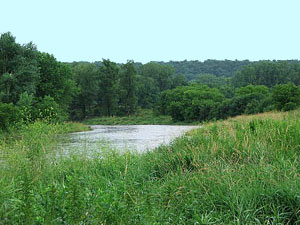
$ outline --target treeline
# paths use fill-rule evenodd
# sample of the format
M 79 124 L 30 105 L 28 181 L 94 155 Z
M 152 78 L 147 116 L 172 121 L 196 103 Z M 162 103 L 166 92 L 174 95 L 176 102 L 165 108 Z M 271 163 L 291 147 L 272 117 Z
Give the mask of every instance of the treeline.
M 245 66 L 246 66 L 252 63 L 248 60 L 242 60 L 244 61 L 235 60 L 206 60 L 203 62 L 197 60 L 193 61 L 189 61 L 185 60 L 186 61 L 180 61 L 160 62 L 156 62 L 160 64 L 172 66 L 177 74 L 182 74 L 186 77 L 188 81 L 194 80 L 198 74 L 212 74 L 218 77 L 229 77 L 233 76 L 236 72 L 240 70 Z
M 150 63 L 140 66 L 138 73 L 136 65 L 133 61 L 129 61 L 125 64 L 119 65 L 108 60 L 103 60 L 97 65 L 94 63 L 79 63 L 75 62 L 71 64 L 59 62 L 52 55 L 38 51 L 35 45 L 31 43 L 22 45 L 17 43 L 14 36 L 10 33 L 3 33 L 0 38 L 0 125 L 2 129 L 5 129 L 11 124 L 17 121 L 26 122 L 30 122 L 39 119 L 46 119 L 51 122 L 62 121 L 67 119 L 80 120 L 90 117 L 98 116 L 131 115 L 135 113 L 138 107 L 143 108 L 154 108 L 158 101 L 161 92 L 171 88 L 187 84 L 184 76 L 180 75 L 176 75 L 172 67 L 153 63 Z
M 40 119 L 57 122 L 68 119 L 75 120 L 81 120 L 92 117 L 111 116 L 125 116 L 134 115 L 139 108 L 146 109 L 151 109 L 158 114 L 171 115 L 174 121 L 204 121 L 214 119 L 222 119 L 232 116 L 261 112 L 274 109 L 283 110 L 289 110 L 298 107 L 299 103 L 300 65 L 299 61 L 263 61 L 251 63 L 247 61 L 226 61 L 208 60 L 203 63 L 185 61 L 181 62 L 159 63 L 152 62 L 145 64 L 137 63 L 130 61 L 124 64 L 118 64 L 105 59 L 100 62 L 91 63 L 85 62 L 62 63 L 57 61 L 54 56 L 38 51 L 35 45 L 31 43 L 22 45 L 15 42 L 15 37 L 8 33 L 3 33 L 0 38 L 0 128 L 5 129 L 11 124 L 19 122 L 26 123 Z M 193 71 L 193 80 L 188 80 L 186 71 Z M 198 64 L 207 69 L 196 70 Z M 234 75 L 230 76 L 235 70 Z
M 202 62 L 196 60 L 194 61 L 180 61 L 160 62 L 156 62 L 160 64 L 172 66 L 177 74 L 181 74 L 185 76 L 189 82 L 190 81 L 195 80 L 199 74 L 211 74 L 217 77 L 230 77 L 234 76 L 237 72 L 242 70 L 244 67 L 254 63 L 269 62 L 290 64 L 299 64 L 299 60 L 294 60 L 264 61 L 260 61 L 252 62 L 248 60 L 213 60 L 209 59 L 211 60 L 206 60 Z
M 151 63 L 163 65 L 168 66 L 173 68 L 175 74 L 179 74 L 184 76 L 189 81 L 194 81 L 199 74 L 212 74 L 218 77 L 232 77 L 236 72 L 241 70 L 245 66 L 251 64 L 252 62 L 248 60 L 241 60 L 243 61 L 237 60 L 212 60 L 210 59 L 203 62 L 197 60 L 191 61 L 183 60 L 185 61 L 171 61 L 167 62 L 155 61 L 151 62 Z M 142 69 L 143 64 L 135 61 L 134 65 L 138 73 L 141 67 Z M 93 63 L 97 68 L 102 65 L 102 61 L 97 61 Z M 293 60 L 289 62 L 298 62 L 297 60 Z M 88 63 L 86 62 L 80 62 L 83 63 Z
M 223 76 L 219 77 L 211 74 L 199 74 L 189 86 L 181 87 L 166 91 L 161 94 L 161 100 L 159 104 L 159 112 L 163 114 L 171 115 L 174 120 L 183 121 L 205 121 L 215 119 L 224 119 L 234 116 L 244 114 L 251 114 L 274 110 L 281 110 L 286 111 L 296 109 L 300 104 L 300 63 L 297 61 L 261 61 L 250 64 L 239 71 L 233 76 L 228 78 Z
M 160 102 L 159 103 L 159 111 L 161 114 L 170 115 L 176 121 L 205 121 L 217 119 L 224 119 L 235 116 L 245 114 L 252 114 L 264 112 L 272 110 L 280 110 L 287 111 L 295 109 L 300 106 L 300 88 L 292 83 L 282 84 L 269 88 L 263 85 L 248 85 L 244 87 L 234 89 L 233 97 L 225 97 L 224 90 L 226 89 L 215 88 L 211 88 L 206 85 L 194 85 L 179 87 L 172 90 L 168 90 L 162 93 Z
M 137 72 L 134 61 L 129 61 L 125 64 L 119 65 L 108 60 L 103 60 L 99 66 L 93 63 L 81 63 L 75 62 L 70 65 L 73 72 L 75 82 L 79 90 L 70 108 L 71 119 L 82 119 L 97 116 L 127 116 L 135 114 L 138 108 L 142 108 L 151 109 L 155 108 L 159 100 L 161 92 L 180 86 L 187 85 L 187 81 L 183 75 L 176 75 L 172 67 L 153 63 L 148 63 L 141 66 Z
M 73 102 L 73 97 L 77 90 L 76 84 L 73 79 L 71 69 L 63 63 L 59 62 L 52 56 L 46 53 L 39 52 L 34 44 L 30 43 L 23 45 L 16 43 L 15 38 L 9 33 L 3 33 L 0 38 L 0 128 L 5 129 L 10 125 L 17 121 L 28 122 L 39 119 L 60 120 L 66 119 L 69 106 Z
M 238 71 L 231 77 L 218 76 L 211 74 L 200 74 L 195 77 L 194 81 L 189 83 L 189 86 L 179 87 L 172 90 L 168 90 L 162 93 L 158 107 L 159 114 L 171 115 L 174 120 L 179 121 L 206 121 L 216 119 L 222 119 L 243 114 L 250 114 L 259 113 L 272 110 L 281 110 L 286 111 L 296 109 L 300 104 L 300 63 L 294 59 L 289 61 L 263 61 L 255 62 L 243 67 L 240 71 Z

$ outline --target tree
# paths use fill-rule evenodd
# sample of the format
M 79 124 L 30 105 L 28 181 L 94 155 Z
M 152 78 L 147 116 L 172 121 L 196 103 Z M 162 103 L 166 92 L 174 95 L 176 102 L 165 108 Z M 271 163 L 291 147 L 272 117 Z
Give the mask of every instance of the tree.
M 217 76 L 210 74 L 200 74 L 195 77 L 195 81 L 199 84 L 206 85 L 210 87 L 215 88 L 220 87 L 224 85 L 228 85 L 230 80 L 230 78 L 222 77 L 224 76 L 218 77 Z
M 234 60 L 236 61 L 226 60 L 206 60 L 203 62 L 195 60 L 193 61 L 183 60 L 185 61 L 180 61 L 160 62 L 156 62 L 163 65 L 172 66 L 177 74 L 182 74 L 186 77 L 188 81 L 192 81 L 195 80 L 196 76 L 199 74 L 212 74 L 218 77 L 224 76 L 225 77 L 229 77 L 233 76 L 236 72 L 242 69 L 245 65 L 250 65 L 248 64 L 252 63 L 247 60 L 242 61 Z
M 144 65 L 141 69 L 141 75 L 146 76 L 144 77 L 149 77 L 153 78 L 156 83 L 156 84 L 158 87 L 159 91 L 163 91 L 169 89 L 171 86 L 172 82 L 172 78 L 175 73 L 174 69 L 170 66 L 157 64 L 158 63 L 152 63 L 152 62 Z
M 159 106 L 159 111 L 163 114 L 171 115 L 174 121 L 202 121 L 209 120 L 214 118 L 214 110 L 224 99 L 224 97 L 217 88 L 210 88 L 204 85 L 192 85 L 190 86 L 186 86 L 178 87 L 174 89 L 163 92 L 160 99 Z
M 11 126 L 14 124 L 18 123 L 21 119 L 21 117 L 19 109 L 11 103 L 9 104 L 0 102 L 0 129 L 5 130 L 6 130 Z
M 291 110 L 297 108 L 300 104 L 300 88 L 295 85 L 291 83 L 287 83 L 289 84 L 285 84 L 277 85 L 273 88 L 272 93 L 272 98 L 274 102 L 276 109 L 286 111 Z
M 250 84 L 255 85 L 264 85 L 270 88 L 278 84 L 282 84 L 292 82 L 298 86 L 300 83 L 300 66 L 299 62 L 295 63 L 287 61 L 260 61 L 249 65 L 245 67 L 240 71 L 236 73 L 232 79 L 232 82 L 235 87 L 239 87 L 246 86 Z
M 99 88 L 100 78 L 96 68 L 94 64 L 86 63 L 78 63 L 73 66 L 72 70 L 74 74 L 74 79 L 78 88 L 78 92 L 73 101 L 71 109 L 71 115 L 73 119 L 83 119 L 87 117 L 95 115 L 95 111 L 97 104 L 97 95 L 99 92 Z
M 19 62 L 18 61 L 18 56 L 20 56 L 22 51 L 20 45 L 15 42 L 15 39 L 10 32 L 6 32 L 8 33 L 1 34 L 0 39 L 0 75 L 4 74 L 5 73 L 13 73 L 18 66 Z
M 119 68 L 116 63 L 103 59 L 102 64 L 99 69 L 100 75 L 100 83 L 99 96 L 100 100 L 99 102 L 103 110 L 104 115 L 109 116 L 115 115 L 116 111 L 116 108 L 118 100 L 118 84 L 119 72 Z
M 62 111 L 61 107 L 56 103 L 53 97 L 49 96 L 44 96 L 36 105 L 35 103 L 34 112 L 34 119 L 42 119 L 48 122 L 60 122 L 66 119 L 65 116 L 66 116 L 64 111 Z
M 184 86 L 188 85 L 188 83 L 185 76 L 181 74 L 174 74 L 176 75 L 172 76 L 171 81 L 171 88 L 175 88 L 179 86 Z
M 0 96 L 2 101 L 8 103 L 12 102 L 15 103 L 18 101 L 20 95 L 24 92 L 31 94 L 35 94 L 38 81 L 40 75 L 39 70 L 37 63 L 37 53 L 36 46 L 31 43 L 22 46 L 16 43 L 14 37 L 9 33 L 3 33 L 0 38 Z
M 46 53 L 38 53 L 38 63 L 40 70 L 41 75 L 39 81 L 37 88 L 36 95 L 38 98 L 42 99 L 46 96 L 51 96 L 54 100 L 63 110 L 63 111 L 67 112 L 72 102 L 73 98 L 77 91 L 76 85 L 73 79 L 73 75 L 70 66 L 66 64 L 57 61 L 54 56 Z
M 135 113 L 137 104 L 136 87 L 136 72 L 134 66 L 134 62 L 129 60 L 126 64 L 122 65 L 121 69 L 120 80 L 120 98 L 119 100 L 120 104 L 119 113 L 122 115 L 130 115 L 134 113 Z
M 229 116 L 234 116 L 244 114 L 253 114 L 262 112 L 271 104 L 270 97 L 270 92 L 268 88 L 266 86 L 262 85 L 248 85 L 248 86 L 237 89 L 234 96 L 229 103 Z
M 140 76 L 142 75 L 137 75 L 137 90 L 138 106 L 139 106 L 143 108 L 149 108 L 147 109 L 154 107 L 154 106 L 157 102 L 159 97 L 159 90 L 154 79 L 150 77 Z

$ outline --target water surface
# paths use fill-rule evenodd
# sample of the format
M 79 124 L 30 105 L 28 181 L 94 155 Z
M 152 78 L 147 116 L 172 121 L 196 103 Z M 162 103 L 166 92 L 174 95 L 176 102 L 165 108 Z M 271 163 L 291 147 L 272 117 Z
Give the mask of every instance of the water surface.
M 199 126 L 184 126 L 162 125 L 120 125 L 116 126 L 98 125 L 94 125 L 90 127 L 94 130 L 90 131 L 69 134 L 67 139 L 65 140 L 64 147 L 69 149 L 74 148 L 83 149 L 89 151 L 95 151 L 95 149 L 101 151 L 101 145 L 109 145 L 120 150 L 134 150 L 138 152 L 144 152 L 153 149 L 158 146 L 163 144 L 167 144 L 177 137 L 181 136 L 187 131 L 197 128 Z

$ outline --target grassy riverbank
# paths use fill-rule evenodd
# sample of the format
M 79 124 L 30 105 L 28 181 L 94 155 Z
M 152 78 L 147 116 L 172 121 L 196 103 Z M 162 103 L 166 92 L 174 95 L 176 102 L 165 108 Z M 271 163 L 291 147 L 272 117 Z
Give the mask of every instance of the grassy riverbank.
M 92 130 L 91 127 L 85 124 L 77 122 L 67 122 L 62 125 L 62 132 L 67 133 L 79 132 Z
M 93 125 L 172 125 L 199 124 L 199 122 L 190 123 L 182 122 L 174 122 L 171 117 L 172 116 L 162 115 L 155 115 L 152 110 L 140 110 L 136 115 L 120 117 L 116 116 L 108 117 L 100 117 L 88 119 L 83 121 L 84 124 Z
M 107 148 L 99 158 L 96 154 L 94 158 L 85 157 L 84 153 L 58 159 L 53 150 L 57 140 L 56 135 L 62 129 L 56 125 L 47 125 L 39 122 L 20 130 L 20 138 L 11 140 L 1 140 L 0 149 L 1 153 L 0 174 L 0 224 L 298 224 L 300 220 L 300 185 L 300 110 L 287 113 L 269 113 L 251 116 L 242 116 L 224 121 L 206 124 L 203 128 L 194 130 L 184 137 L 176 140 L 169 146 L 163 146 L 143 155 L 131 153 L 121 155 Z
M 47 123 L 46 123 L 39 121 L 34 124 L 42 124 L 46 132 L 48 129 L 48 127 L 55 127 L 55 131 L 54 134 L 61 134 L 79 132 L 92 130 L 90 126 L 82 123 L 76 122 L 65 122 L 60 124 L 52 125 L 47 126 Z M 28 131 L 28 128 L 32 127 L 32 123 L 31 125 L 19 124 L 19 125 L 15 127 L 11 127 L 6 131 L 4 131 L 0 130 L 0 143 L 3 142 L 8 139 L 17 139 L 21 137 L 25 135 L 23 134 L 25 131 L 31 133 L 31 132 L 30 128 Z M 39 132 L 43 133 L 43 130 Z

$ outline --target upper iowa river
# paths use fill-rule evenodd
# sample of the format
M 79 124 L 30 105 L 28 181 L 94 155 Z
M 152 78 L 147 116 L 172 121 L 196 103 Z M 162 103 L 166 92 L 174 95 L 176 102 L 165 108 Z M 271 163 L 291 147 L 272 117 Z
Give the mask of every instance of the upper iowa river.
M 136 151 L 140 153 L 153 149 L 163 144 L 168 144 L 177 137 L 182 136 L 185 132 L 200 127 L 198 126 L 187 126 L 165 125 L 121 125 L 115 126 L 97 125 L 93 125 L 91 131 L 68 134 L 66 140 L 64 141 L 63 148 L 68 150 L 75 149 L 83 149 L 89 151 L 101 151 L 102 146 L 107 146 L 123 151 L 129 150 Z

